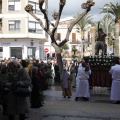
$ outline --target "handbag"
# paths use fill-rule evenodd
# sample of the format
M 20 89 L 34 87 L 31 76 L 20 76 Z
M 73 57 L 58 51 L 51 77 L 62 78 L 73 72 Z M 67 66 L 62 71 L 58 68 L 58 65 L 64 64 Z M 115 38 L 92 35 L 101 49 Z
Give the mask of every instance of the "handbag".
M 24 96 L 25 97 L 30 96 L 32 90 L 30 86 L 29 85 L 26 85 L 22 86 L 18 86 L 16 89 L 12 90 L 15 95 L 18 96 Z

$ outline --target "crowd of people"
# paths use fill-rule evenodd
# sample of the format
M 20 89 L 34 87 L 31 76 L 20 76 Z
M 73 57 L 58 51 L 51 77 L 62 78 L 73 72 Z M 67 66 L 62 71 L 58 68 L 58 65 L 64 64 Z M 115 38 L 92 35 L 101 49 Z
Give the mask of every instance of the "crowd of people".
M 8 115 L 9 119 L 10 120 L 14 120 L 16 115 L 19 115 L 20 120 L 25 120 L 29 112 L 30 107 L 33 108 L 38 108 L 43 106 L 44 104 L 44 100 L 45 96 L 43 93 L 43 91 L 49 88 L 51 84 L 52 78 L 52 70 L 51 68 L 52 66 L 50 62 L 44 63 L 42 60 L 41 62 L 38 60 L 19 60 L 21 61 L 13 60 L 2 60 L 0 66 L 0 104 L 2 105 L 3 111 L 3 115 Z M 22 93 L 18 95 L 15 93 L 18 88 L 19 88 L 25 91 L 26 92 L 28 88 L 29 85 L 29 92 L 31 92 L 30 95 L 24 94 L 22 94 Z
M 76 90 L 75 101 L 78 101 L 80 98 L 86 101 L 88 101 L 90 98 L 90 93 L 89 78 L 92 72 L 91 67 L 90 69 L 89 63 L 88 63 L 83 59 L 80 63 L 79 62 L 77 67 L 75 67 L 74 62 L 72 65 L 70 69 L 70 72 L 68 80 L 66 80 L 67 83 L 65 84 L 65 79 L 63 76 L 63 85 L 65 89 L 64 91 L 63 91 L 63 96 L 66 97 L 66 94 L 64 94 L 65 93 L 67 93 L 67 96 L 70 97 L 71 93 L 70 91 L 71 89 L 70 86 L 72 86 L 73 88 L 73 83 L 75 83 L 74 86 L 75 84 Z M 110 71 L 108 71 L 111 76 L 112 82 L 111 86 L 110 99 L 111 102 L 116 104 L 120 104 L 120 73 L 119 75 L 120 71 L 120 58 L 118 57 L 114 57 L 113 64 L 109 70 Z M 66 70 L 63 70 L 64 74 L 64 75 L 68 76 Z M 75 78 L 77 80 L 74 82 Z M 65 90 L 67 91 L 69 92 L 65 92 Z M 70 84 L 70 85 L 69 87 L 69 82 Z M 75 71 L 76 68 L 76 73 Z
M 76 101 L 78 101 L 81 97 L 84 101 L 88 101 L 90 99 L 89 78 L 92 72 L 90 67 L 88 63 L 83 59 L 81 61 L 77 63 L 77 65 L 73 62 L 69 69 L 64 65 L 63 68 L 62 74 L 60 80 L 60 75 L 59 68 L 57 62 L 53 64 L 51 61 L 47 61 L 47 63 L 42 62 L 44 61 L 34 60 L 22 60 L 18 61 L 14 60 L 10 60 L 2 61 L 0 67 L 0 104 L 2 104 L 3 110 L 3 115 L 8 115 L 9 119 L 10 120 L 14 120 L 15 116 L 19 114 L 19 116 L 20 120 L 25 120 L 27 112 L 28 114 L 29 112 L 29 108 L 38 108 L 43 106 L 45 97 L 43 93 L 43 91 L 49 88 L 52 84 L 57 85 L 62 85 L 62 94 L 63 98 L 68 98 L 69 100 L 72 96 L 72 90 L 70 89 L 74 88 L 76 89 L 75 100 Z M 120 103 L 120 62 L 118 57 L 114 59 L 114 66 L 111 66 L 109 73 L 111 74 L 112 78 L 111 92 L 110 96 L 110 100 L 115 102 L 116 103 Z M 26 85 L 30 87 L 31 89 L 31 94 L 28 96 L 16 95 L 13 91 L 19 86 L 23 86 Z

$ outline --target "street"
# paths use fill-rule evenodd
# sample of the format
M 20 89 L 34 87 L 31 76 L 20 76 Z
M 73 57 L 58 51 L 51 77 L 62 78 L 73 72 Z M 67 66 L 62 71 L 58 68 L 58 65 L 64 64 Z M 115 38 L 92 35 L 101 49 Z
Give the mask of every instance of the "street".
M 91 97 L 89 101 L 84 101 L 80 99 L 80 100 L 76 102 L 74 99 L 75 99 L 75 88 L 72 88 L 72 96 L 70 99 L 66 98 L 63 98 L 62 95 L 61 87 L 59 86 L 52 86 L 52 87 L 45 91 L 44 92 L 45 96 L 46 95 L 45 99 L 45 103 L 43 107 L 35 109 L 31 108 L 30 109 L 29 118 L 25 120 L 120 120 L 120 104 L 114 104 L 109 100 L 109 96 L 110 90 L 107 88 L 101 88 L 97 87 L 92 89 L 91 92 Z M 6 116 L 2 117 L 0 117 L 0 120 L 8 120 Z M 17 115 L 15 120 L 19 120 L 18 119 Z

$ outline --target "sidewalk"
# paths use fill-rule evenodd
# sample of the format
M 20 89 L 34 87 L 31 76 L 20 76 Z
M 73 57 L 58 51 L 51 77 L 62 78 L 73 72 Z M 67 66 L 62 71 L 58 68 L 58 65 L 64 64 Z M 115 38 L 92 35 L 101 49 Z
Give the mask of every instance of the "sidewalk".
M 109 95 L 110 91 L 109 92 L 108 88 L 93 88 L 91 91 L 91 97 L 89 101 L 84 101 L 80 100 L 77 102 L 73 99 L 75 99 L 75 88 L 72 88 L 72 96 L 70 99 L 66 98 L 63 98 L 62 95 L 61 87 L 59 86 L 52 86 L 51 88 L 43 92 L 46 95 L 45 102 L 44 106 L 38 109 L 30 109 L 30 117 L 27 119 L 25 120 L 89 120 L 120 120 L 120 104 L 115 104 L 111 103 L 109 99 Z M 1 117 L 0 115 L 0 120 L 9 120 L 5 117 Z M 16 120 L 18 120 L 17 118 L 16 116 Z

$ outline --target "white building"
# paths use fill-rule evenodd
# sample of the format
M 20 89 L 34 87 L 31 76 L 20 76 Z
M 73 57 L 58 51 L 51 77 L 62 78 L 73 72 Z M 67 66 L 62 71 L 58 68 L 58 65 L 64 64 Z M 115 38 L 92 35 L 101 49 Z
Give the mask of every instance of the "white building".
M 74 46 L 76 46 L 77 50 L 76 54 L 79 55 L 83 55 L 83 41 L 81 35 L 82 34 L 77 32 L 77 28 L 78 27 L 74 26 L 71 32 L 69 37 L 69 41 L 66 43 L 69 47 L 68 52 L 68 56 L 72 56 L 73 55 L 72 48 Z M 75 19 L 72 17 L 66 17 L 68 18 L 64 18 L 60 20 L 57 30 L 57 40 L 58 38 L 57 42 L 59 42 L 65 39 L 67 30 L 70 23 L 72 19 Z M 50 55 L 52 56 L 53 53 L 55 53 L 55 51 L 51 44 L 51 40 L 49 36 L 48 42 L 47 42 L 44 44 L 47 49 L 48 47 Z M 85 39 L 84 42 L 88 40 L 88 30 L 85 34 L 84 39 Z M 91 50 L 91 46 L 90 46 L 84 51 L 88 51 Z M 54 21 L 51 22 L 54 23 Z M 51 28 L 52 30 L 52 25 Z M 90 40 L 90 35 L 89 38 Z
M 39 9 L 39 7 L 38 0 L 0 0 L 0 57 L 1 59 L 8 58 L 16 56 L 18 58 L 26 59 L 27 58 L 32 57 L 40 59 L 43 59 L 45 55 L 44 50 L 44 42 L 48 41 L 45 33 L 42 29 L 37 21 L 30 15 L 24 10 L 25 6 L 29 4 L 33 5 L 33 7 L 35 15 L 41 19 L 42 19 L 43 23 L 45 24 L 44 16 L 43 15 Z M 47 2 L 44 6 L 45 8 L 46 6 Z

